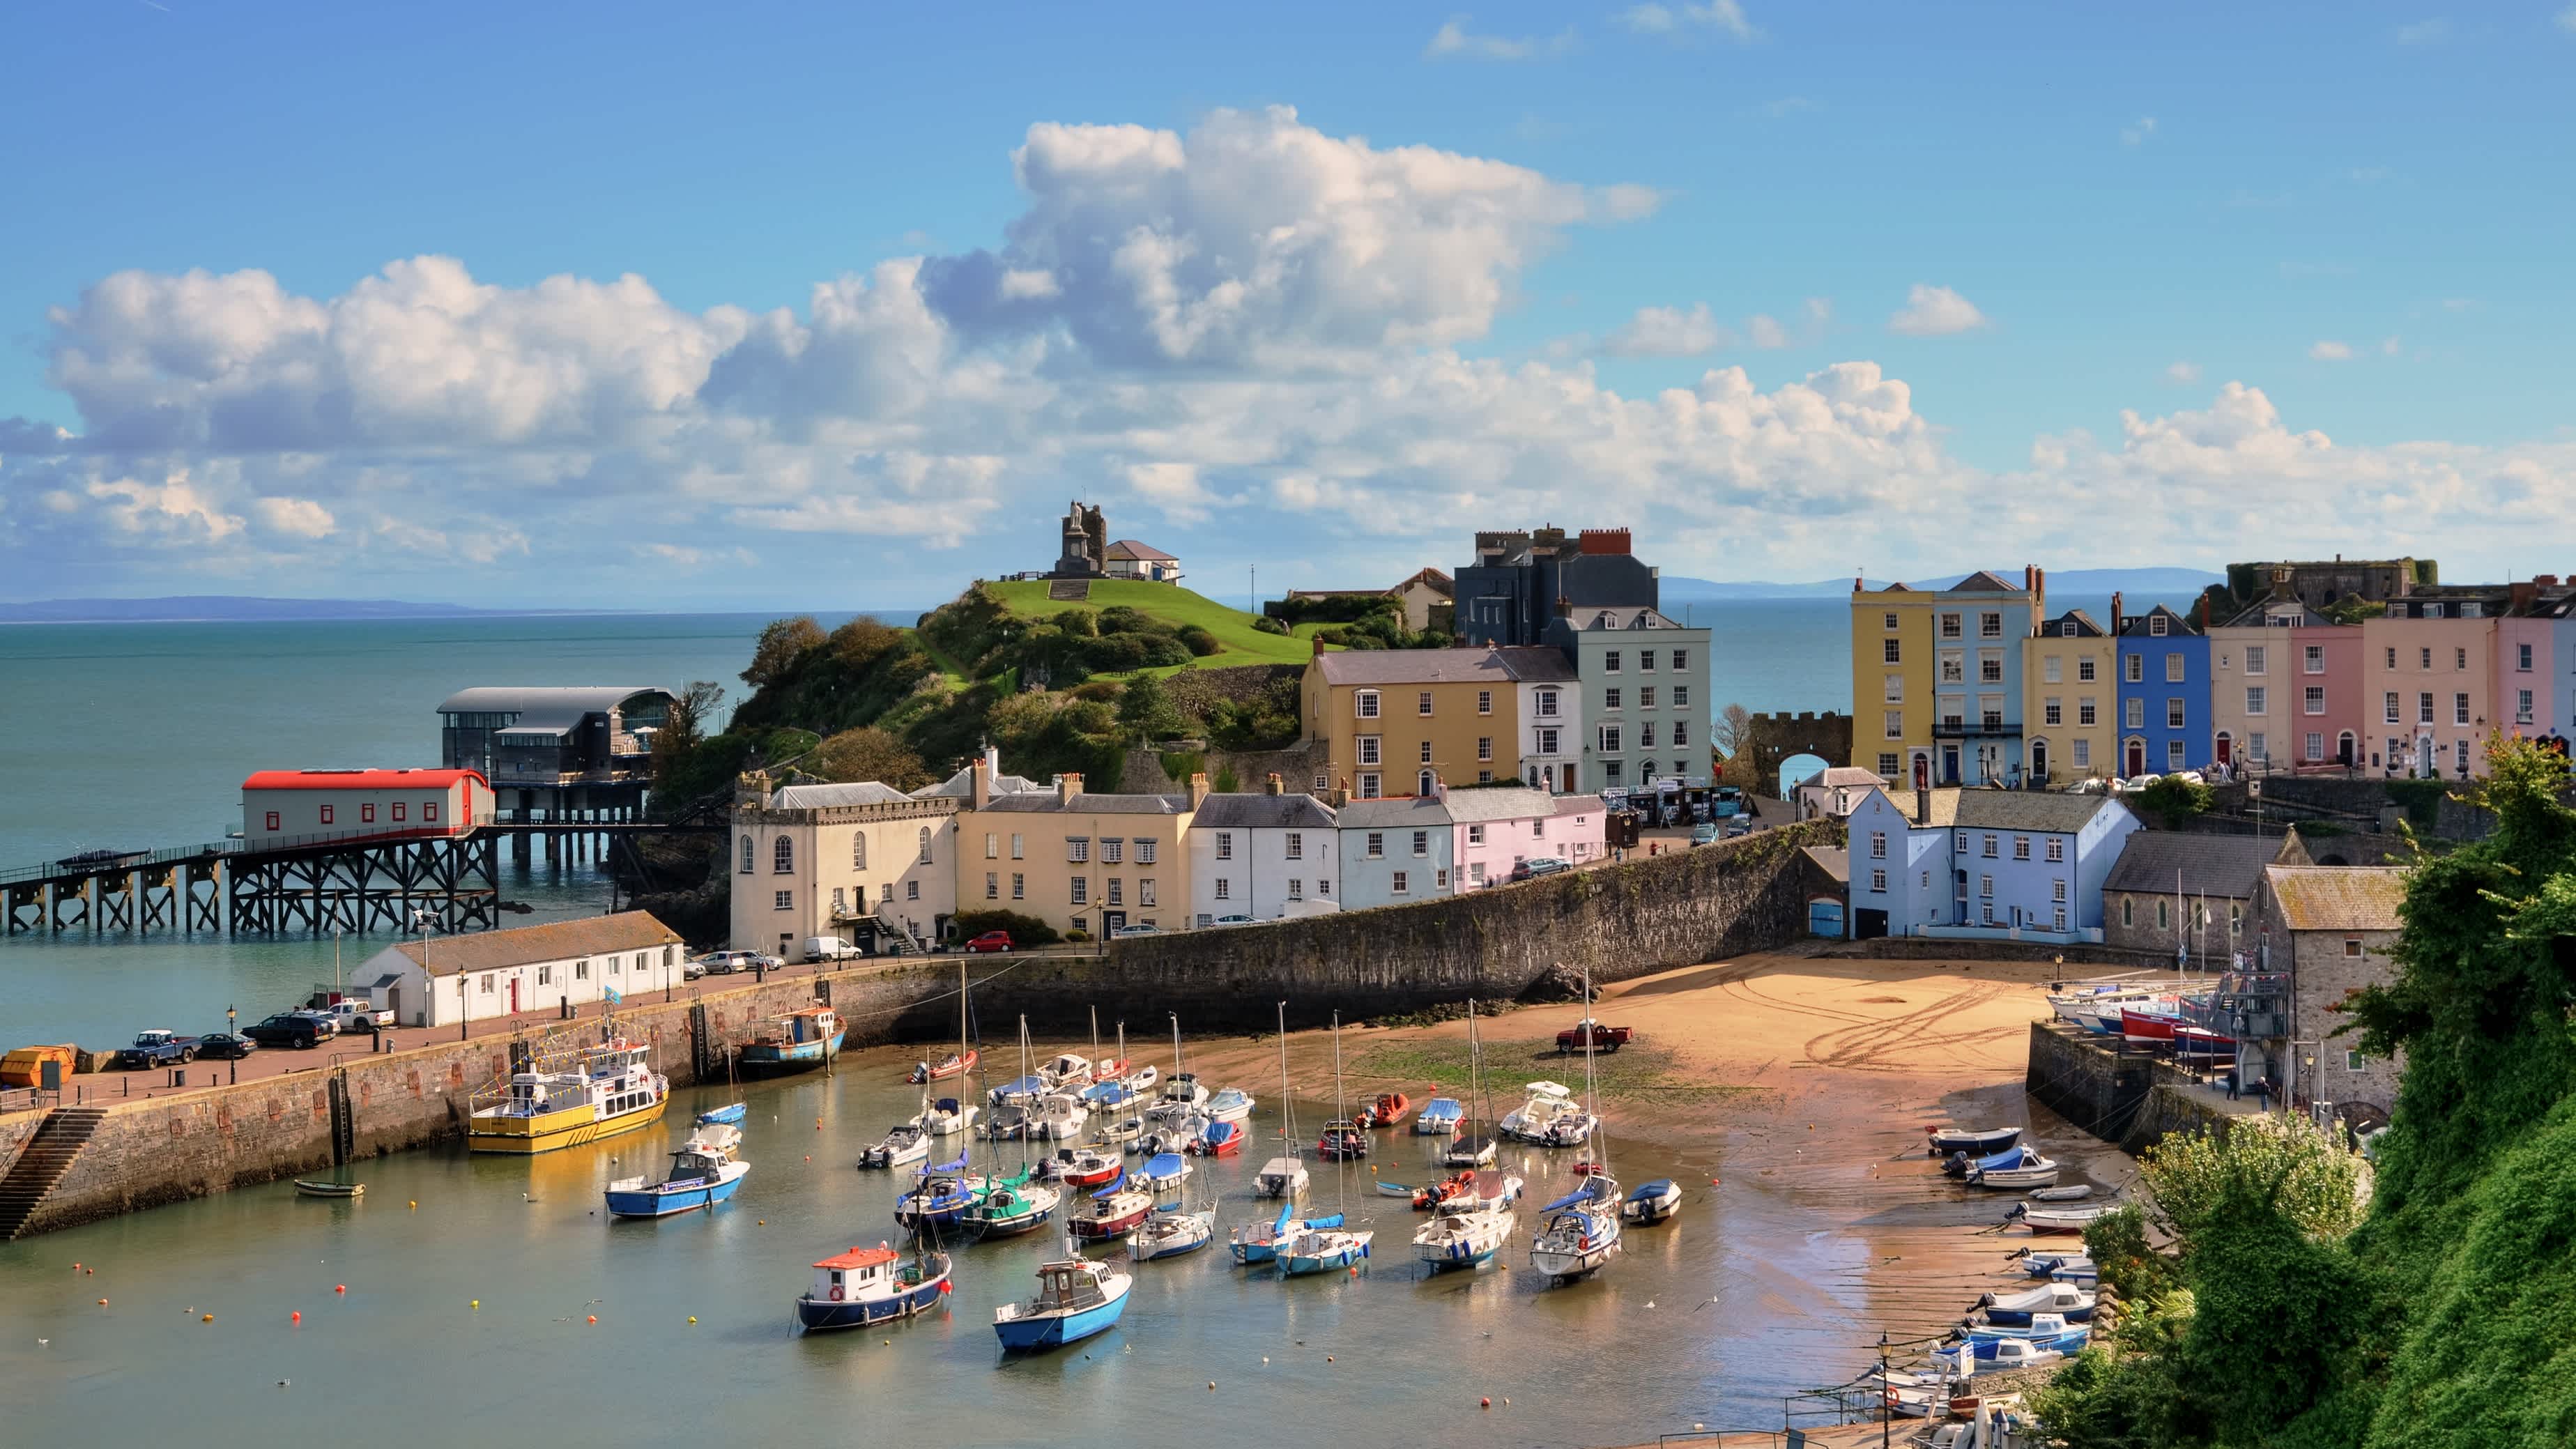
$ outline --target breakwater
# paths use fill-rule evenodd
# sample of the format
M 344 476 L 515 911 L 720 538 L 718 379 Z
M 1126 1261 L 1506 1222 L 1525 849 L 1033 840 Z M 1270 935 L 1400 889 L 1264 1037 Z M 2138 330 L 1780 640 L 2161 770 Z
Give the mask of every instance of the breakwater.
M 987 1042 L 1004 1040 L 1020 1014 L 1040 1033 L 1071 1039 L 1089 1030 L 1090 1012 L 1152 1032 L 1173 1012 L 1192 1033 L 1266 1031 L 1284 998 L 1294 1027 L 1408 1011 L 1468 998 L 1517 998 L 1560 963 L 1608 982 L 1781 944 L 1802 934 L 1810 883 L 1800 846 L 1834 841 L 1832 826 L 1810 822 L 1711 846 L 1405 906 L 1223 930 L 1116 940 L 1102 957 L 969 957 L 975 1013 Z M 509 1071 L 513 1052 L 561 1023 L 531 1020 L 517 1030 L 459 1041 L 401 1032 L 399 1051 L 318 1053 L 314 1066 L 239 1084 L 120 1099 L 102 1094 L 106 1076 L 79 1077 L 88 1106 L 102 1109 L 65 1172 L 43 1192 L 20 1235 L 302 1174 L 457 1136 L 474 1090 Z M 619 1027 L 677 1087 L 723 1077 L 727 1049 L 769 1018 L 822 997 L 847 1020 L 850 1046 L 951 1039 L 956 1031 L 958 957 L 779 974 L 762 983 L 697 988 L 668 1000 L 630 999 L 618 1012 Z M 7 1174 L 49 1113 L 0 1116 L 0 1174 Z
M 2028 1093 L 2073 1124 L 2134 1154 L 2174 1133 L 2218 1129 L 2237 1113 L 2190 1073 L 2143 1051 L 2124 1050 L 2072 1027 L 2046 1021 L 2032 1023 L 2025 1086 Z

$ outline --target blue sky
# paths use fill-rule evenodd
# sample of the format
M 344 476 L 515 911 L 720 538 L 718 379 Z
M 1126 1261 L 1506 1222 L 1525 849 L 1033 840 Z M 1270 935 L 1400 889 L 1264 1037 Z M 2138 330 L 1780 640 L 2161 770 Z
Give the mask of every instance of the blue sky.
M 1064 497 L 1103 501 L 1114 525 L 1215 574 L 1325 585 L 1459 562 L 1473 527 L 1628 523 L 1669 572 L 1727 578 L 1929 573 L 1980 565 L 2211 564 L 2283 549 L 2435 554 L 2451 578 L 2571 570 L 2563 501 L 2576 467 L 2564 333 L 2576 205 L 2576 12 L 2566 2 L 2488 7 L 1636 6 L 1007 9 L 950 15 L 772 7 L 234 7 L 130 0 L 21 15 L 0 68 L 0 125 L 21 142 L 1 245 L 0 596 L 217 591 L 843 607 L 921 603 L 976 574 L 1044 565 Z

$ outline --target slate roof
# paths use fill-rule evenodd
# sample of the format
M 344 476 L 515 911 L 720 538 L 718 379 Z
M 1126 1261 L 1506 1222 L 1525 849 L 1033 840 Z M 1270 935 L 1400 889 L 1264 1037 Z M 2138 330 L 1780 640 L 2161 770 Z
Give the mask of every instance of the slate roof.
M 1237 793 L 1208 794 L 1193 818 L 1193 828 L 1264 829 L 1333 829 L 1337 823 L 1334 811 L 1312 795 L 1300 793 Z
M 807 784 L 784 787 L 771 793 L 771 808 L 779 810 L 833 808 L 870 805 L 909 803 L 915 798 L 880 782 L 863 782 Z
M 1596 794 L 1573 794 L 1556 797 L 1554 809 L 1557 816 L 1601 813 L 1606 807 L 1602 797 Z
M 2107 637 L 2107 631 L 2084 610 L 2072 609 L 2046 622 L 2042 629 L 2042 637 L 2065 637 L 2092 638 Z M 2076 625 L 2075 634 L 2069 635 L 2064 626 L 2071 622 Z
M 2285 924 L 2293 931 L 2395 931 L 2403 926 L 2398 913 L 2404 894 L 2405 867 L 2326 867 L 2270 866 L 2265 873 Z
M 429 940 L 399 943 L 393 948 L 438 976 L 497 969 L 679 944 L 683 939 L 647 911 L 632 911 L 487 932 L 436 937 Z
M 1849 884 L 1849 862 L 1847 849 L 1842 847 L 1808 846 L 1802 848 L 1804 854 L 1820 868 L 1831 879 L 1839 883 Z
M 1966 577 L 1942 592 L 1949 593 L 1982 592 L 2019 593 L 2021 589 L 1989 570 L 1980 570 Z
M 2164 894 L 2174 893 L 2179 871 L 2180 889 L 2184 895 L 2251 900 L 2285 843 L 2269 837 L 2144 830 L 2129 835 L 2121 856 L 2105 880 L 2104 890 Z
M 1594 605 L 1575 603 L 1566 622 L 1579 632 L 1598 632 L 1606 630 L 1643 630 L 1680 629 L 1686 627 L 1651 606 L 1627 605 Z
M 2081 831 L 2101 810 L 2127 810 L 2123 805 L 2104 796 L 2029 791 L 1976 789 L 1958 791 L 1953 816 L 1957 827 L 2020 830 L 2072 834 Z
M 1549 683 L 1575 683 L 1580 676 L 1560 648 L 1541 646 L 1500 646 L 1494 651 L 1501 658 L 1504 669 L 1516 682 Z
M 1188 812 L 1189 803 L 1187 795 L 1080 793 L 1065 802 L 1050 788 L 1034 792 L 996 796 L 985 806 L 987 812 L 1018 813 L 1177 815 Z
M 2121 621 L 2120 634 L 2125 637 L 2163 637 L 2170 638 L 2199 637 L 2203 633 L 2191 620 L 2162 603 L 2146 611 L 2129 617 Z M 2168 628 L 2162 636 L 2152 634 L 2148 620 L 2160 615 L 2168 620 Z
M 1371 686 L 1453 682 L 1507 684 L 1515 681 L 1503 650 L 1479 646 L 1462 648 L 1387 650 L 1345 650 L 1315 655 L 1314 666 L 1320 669 L 1327 684 Z
M 914 799 L 949 798 L 971 801 L 973 763 L 969 763 L 943 782 L 911 792 Z M 1052 791 L 1050 786 L 1018 775 L 996 775 L 993 785 L 994 796 Z
M 2227 619 L 2225 627 L 2315 627 L 2331 625 L 2333 621 L 2323 614 L 2299 601 L 2267 597 Z M 2285 603 L 2297 611 L 2296 626 L 2273 625 L 2268 622 L 2273 611 L 2282 608 Z
M 640 694 L 669 696 L 669 692 L 653 685 L 578 687 L 469 687 L 448 697 L 437 707 L 440 713 L 505 713 L 518 715 L 511 729 L 561 732 L 578 726 L 589 714 L 605 714 Z
M 1337 823 L 1341 829 L 1425 828 L 1453 823 L 1449 811 L 1439 800 L 1431 797 L 1395 797 L 1365 800 L 1352 799 L 1338 810 Z
M 1446 807 L 1450 817 L 1456 824 L 1547 817 L 1556 813 L 1553 797 L 1537 789 L 1524 785 L 1502 788 L 1454 789 L 1447 792 Z
M 1884 779 L 1873 770 L 1857 767 L 1829 767 L 1817 774 L 1799 782 L 1797 788 L 1814 786 L 1826 788 L 1849 787 L 1883 787 Z

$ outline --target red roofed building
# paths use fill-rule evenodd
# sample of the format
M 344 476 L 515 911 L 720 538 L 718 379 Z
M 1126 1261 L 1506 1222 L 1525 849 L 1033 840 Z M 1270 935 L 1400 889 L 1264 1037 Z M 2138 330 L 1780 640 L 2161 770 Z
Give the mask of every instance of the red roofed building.
M 243 837 L 251 845 L 461 835 L 493 820 L 496 796 L 482 773 L 471 769 L 340 769 L 255 771 L 243 784 Z

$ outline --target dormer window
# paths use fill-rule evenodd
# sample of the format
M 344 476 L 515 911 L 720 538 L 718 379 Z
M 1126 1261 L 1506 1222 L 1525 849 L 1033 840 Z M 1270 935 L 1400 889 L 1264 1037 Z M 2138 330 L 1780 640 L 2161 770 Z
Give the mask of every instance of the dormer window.
M 1616 627 L 1615 616 L 1606 610 L 1597 614 L 1592 626 L 1597 629 L 1607 629 Z
M 2149 634 L 2154 637 L 2163 637 L 2167 635 L 2167 620 L 2162 614 L 2151 616 L 2149 620 Z
M 2061 633 L 2063 637 L 2073 638 L 2080 637 L 2079 626 L 2075 621 L 2069 620 L 2061 623 Z

